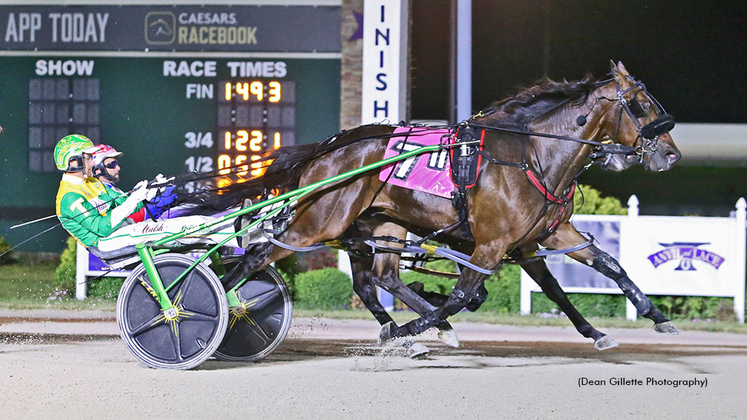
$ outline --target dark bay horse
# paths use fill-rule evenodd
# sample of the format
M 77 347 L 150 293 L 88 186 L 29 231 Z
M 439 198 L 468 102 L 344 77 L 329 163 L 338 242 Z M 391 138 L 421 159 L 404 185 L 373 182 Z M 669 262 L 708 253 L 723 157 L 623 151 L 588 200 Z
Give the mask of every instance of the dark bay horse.
M 381 324 L 385 326 L 381 334 L 384 339 L 396 335 L 396 326 L 376 297 L 373 283 L 389 291 L 421 315 L 434 310 L 436 306 L 443 305 L 447 297 L 427 292 L 427 301 L 417 295 L 423 293 L 421 284 L 417 294 L 403 285 L 398 276 L 399 254 L 376 253 L 376 259 L 359 251 L 350 257 L 354 275 L 354 289 Z M 641 313 L 656 322 L 655 331 L 663 333 L 676 334 L 677 330 L 650 302 L 630 280 L 616 261 L 592 244 L 586 249 L 567 253 L 573 258 L 595 268 L 614 280 Z M 575 309 L 542 260 L 524 260 L 521 266 L 541 287 L 545 294 L 559 306 L 583 336 L 594 339 L 595 348 L 602 350 L 617 346 L 616 342 L 591 326 Z M 572 212 L 572 201 L 567 208 L 567 216 L 560 219 L 556 233 L 541 241 L 526 243 L 514 250 L 515 258 L 521 260 L 522 254 L 536 250 L 538 242 L 548 248 L 567 249 L 585 241 L 567 220 Z M 392 236 L 403 240 L 407 230 L 423 231 L 413 226 L 406 227 L 394 220 L 380 217 L 358 219 L 361 225 L 364 219 L 369 234 L 377 237 Z M 451 345 L 457 344 L 456 337 L 448 323 L 440 323 L 439 328 L 439 338 Z M 470 254 L 475 244 L 464 240 L 455 241 L 452 236 L 449 246 Z M 487 291 L 482 287 L 466 306 L 475 311 L 487 296 Z M 675 148 L 667 150 L 669 163 L 658 163 L 655 169 L 665 170 L 680 157 Z M 614 170 L 621 170 L 628 166 L 632 159 L 627 158 L 616 162 L 608 160 L 604 164 L 614 163 L 610 168 Z M 552 90 L 547 86 L 542 89 L 538 86 L 523 93 L 524 96 L 546 93 Z M 520 101 L 520 96 L 494 105 L 492 109 L 503 110 L 508 103 Z M 636 111 L 641 114 L 653 104 L 638 105 L 642 108 Z M 397 243 L 388 243 L 389 247 L 398 247 Z M 613 74 L 618 70 L 613 64 Z M 624 69 L 621 65 L 621 72 L 625 73 Z
M 566 205 L 548 205 L 549 199 L 567 196 L 577 175 L 598 143 L 582 142 L 507 133 L 490 127 L 565 136 L 638 148 L 637 156 L 613 155 L 607 157 L 603 165 L 612 170 L 623 170 L 640 158 L 648 169 L 656 171 L 668 170 L 681 156 L 668 132 L 673 123 L 653 97 L 619 65 L 613 65 L 613 79 L 596 83 L 589 77 L 579 82 L 563 83 L 546 82 L 496 104 L 484 115 L 471 119 L 467 124 L 485 130 L 483 162 L 475 185 L 466 195 L 467 217 L 472 237 L 467 237 L 457 229 L 449 233 L 455 247 L 472 250 L 470 263 L 487 270 L 498 268 L 505 254 L 518 254 L 537 249 L 537 244 L 556 249 L 566 249 L 588 241 L 567 222 L 571 214 Z M 375 231 L 385 225 L 402 227 L 415 231 L 435 231 L 459 221 L 458 213 L 447 199 L 382 183 L 376 170 L 328 186 L 299 201 L 294 218 L 277 240 L 296 248 L 340 237 L 357 221 Z M 347 131 L 319 144 L 282 148 L 273 154 L 266 175 L 237 187 L 248 196 L 255 196 L 261 188 L 304 186 L 383 159 L 389 136 L 395 127 L 373 125 Z M 469 304 L 483 300 L 485 274 L 466 267 L 462 272 L 452 292 L 441 307 L 420 307 L 421 317 L 402 326 L 390 324 L 384 335 L 384 339 L 418 334 L 434 326 L 448 327 L 446 319 Z M 676 329 L 632 282 L 614 259 L 593 245 L 568 254 L 573 258 L 596 269 L 616 281 L 641 314 L 652 319 L 658 331 L 675 333 Z M 591 327 L 571 305 L 542 261 L 524 264 L 527 271 L 572 319 L 580 332 L 597 342 L 605 336 Z M 291 254 L 289 250 L 265 242 L 251 248 L 242 262 L 224 277 L 228 286 L 272 262 Z M 359 268 L 374 277 L 372 267 L 363 262 Z M 498 161 L 522 163 L 522 167 L 503 165 Z M 536 182 L 530 182 L 529 172 L 533 173 Z

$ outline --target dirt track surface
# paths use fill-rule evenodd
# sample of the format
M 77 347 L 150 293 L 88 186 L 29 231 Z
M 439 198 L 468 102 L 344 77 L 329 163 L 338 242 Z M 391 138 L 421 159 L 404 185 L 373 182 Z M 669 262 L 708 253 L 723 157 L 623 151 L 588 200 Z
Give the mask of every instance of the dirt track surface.
M 112 314 L 0 312 L 0 404 L 3 418 L 159 418 L 173 419 L 240 418 L 278 419 L 389 418 L 427 419 L 438 418 L 583 419 L 658 418 L 745 418 L 744 391 L 747 387 L 747 336 L 723 333 L 683 332 L 678 336 L 660 336 L 649 330 L 607 329 L 622 346 L 601 353 L 571 328 L 539 327 L 528 328 L 468 323 L 454 324 L 462 345 L 455 350 L 424 337 L 432 353 L 422 361 L 403 357 L 400 350 L 375 346 L 378 324 L 368 321 L 339 321 L 324 319 L 298 319 L 285 342 L 261 363 L 232 363 L 209 360 L 193 371 L 150 370 L 138 363 L 121 342 Z

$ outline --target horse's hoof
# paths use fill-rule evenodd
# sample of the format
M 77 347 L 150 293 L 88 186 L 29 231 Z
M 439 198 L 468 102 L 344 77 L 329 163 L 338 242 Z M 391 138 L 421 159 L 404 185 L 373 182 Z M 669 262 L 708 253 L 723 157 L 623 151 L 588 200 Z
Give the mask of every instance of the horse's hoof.
M 618 342 L 617 342 L 609 336 L 605 335 L 594 342 L 594 346 L 596 349 L 601 351 L 617 347 L 619 346 Z
M 412 359 L 425 358 L 429 353 L 429 349 L 424 345 L 420 343 L 414 342 L 409 347 L 407 350 L 407 355 Z
M 654 330 L 658 333 L 666 334 L 671 335 L 678 335 L 679 333 L 678 329 L 677 329 L 671 321 L 661 323 L 657 324 L 654 325 Z
M 447 345 L 454 348 L 459 348 L 459 341 L 456 332 L 452 329 L 448 330 L 439 330 L 437 335 L 438 339 Z
M 390 321 L 382 326 L 379 335 L 378 340 L 378 344 L 381 345 L 391 342 L 394 338 L 393 333 L 394 328 L 396 328 L 394 321 Z

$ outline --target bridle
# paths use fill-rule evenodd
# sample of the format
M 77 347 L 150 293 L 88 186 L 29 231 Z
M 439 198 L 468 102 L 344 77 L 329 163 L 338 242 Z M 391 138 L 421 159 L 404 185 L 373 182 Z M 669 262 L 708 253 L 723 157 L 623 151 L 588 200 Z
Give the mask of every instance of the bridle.
M 623 110 L 628 115 L 635 127 L 638 134 L 636 141 L 635 155 L 639 156 L 642 164 L 645 154 L 651 154 L 656 152 L 658 148 L 658 140 L 660 136 L 667 133 L 673 129 L 675 125 L 674 117 L 666 112 L 663 107 L 647 90 L 644 84 L 627 75 L 626 77 L 633 84 L 628 88 L 623 90 L 616 80 L 616 93 L 615 100 L 620 103 L 621 107 L 616 130 L 616 138 L 619 131 L 619 127 Z M 637 93 L 643 93 L 655 108 L 658 116 L 654 121 L 644 125 L 639 120 L 648 116 L 646 110 L 645 111 L 636 98 Z M 631 100 L 625 99 L 625 95 L 631 92 L 634 94 Z

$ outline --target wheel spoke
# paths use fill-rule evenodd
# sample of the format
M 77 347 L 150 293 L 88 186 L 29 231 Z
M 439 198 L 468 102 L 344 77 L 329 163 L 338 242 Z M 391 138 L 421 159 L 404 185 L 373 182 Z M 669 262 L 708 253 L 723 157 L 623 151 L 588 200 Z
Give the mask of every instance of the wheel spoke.
M 168 324 L 170 324 L 171 330 L 170 336 L 172 341 L 172 344 L 174 348 L 176 356 L 178 363 L 184 360 L 182 356 L 181 348 L 181 344 L 179 336 L 180 327 L 178 322 L 172 322 Z
M 175 289 L 173 289 L 174 293 L 173 295 L 172 302 L 176 299 L 176 296 L 181 296 L 182 300 L 186 294 L 191 286 L 192 281 L 194 273 L 194 269 L 177 285 Z
M 161 313 L 146 321 L 138 327 L 134 329 L 127 331 L 130 336 L 134 338 L 135 337 L 153 329 L 157 327 L 163 323 L 165 319 L 162 313 Z
M 146 278 L 145 274 L 138 276 L 137 280 L 139 280 L 137 284 L 141 287 L 146 290 L 147 294 L 156 305 L 161 306 L 158 300 L 154 290 L 153 290 L 151 282 L 149 278 Z
M 279 288 L 275 287 L 273 288 L 253 296 L 247 297 L 242 296 L 244 299 L 248 301 L 258 299 L 269 299 L 273 295 L 277 294 L 281 294 Z
M 252 319 L 253 320 L 246 319 L 244 321 L 247 327 L 260 337 L 267 342 L 271 341 L 271 339 L 266 332 L 261 326 L 261 325 L 257 323 Z

